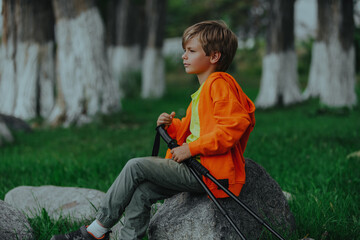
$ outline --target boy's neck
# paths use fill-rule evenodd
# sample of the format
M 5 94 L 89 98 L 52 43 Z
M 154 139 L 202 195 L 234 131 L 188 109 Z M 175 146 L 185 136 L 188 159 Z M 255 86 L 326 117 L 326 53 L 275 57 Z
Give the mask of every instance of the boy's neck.
M 205 73 L 199 74 L 197 75 L 200 86 L 204 83 L 211 74 L 215 72 L 215 69 L 214 71 L 210 71 Z

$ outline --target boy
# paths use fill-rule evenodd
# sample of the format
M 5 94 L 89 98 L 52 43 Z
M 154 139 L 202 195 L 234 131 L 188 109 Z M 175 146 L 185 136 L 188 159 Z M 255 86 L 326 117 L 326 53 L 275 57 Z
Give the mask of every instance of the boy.
M 166 158 L 150 157 L 133 159 L 128 162 L 108 191 L 100 207 L 96 220 L 88 227 L 83 226 L 78 231 L 63 235 L 54 236 L 51 240 L 78 240 L 109 239 L 109 229 L 117 223 L 126 207 L 125 223 L 120 233 L 120 239 L 141 239 L 145 234 L 150 218 L 149 213 L 151 204 L 158 200 L 170 197 L 180 192 L 188 191 L 193 192 L 205 192 L 182 161 L 194 156 L 223 184 L 236 195 L 238 196 L 245 181 L 245 163 L 243 155 L 249 135 L 253 128 L 255 123 L 254 113 L 255 107 L 251 100 L 245 95 L 235 80 L 225 72 L 232 61 L 237 49 L 237 39 L 235 35 L 222 21 L 206 21 L 195 24 L 184 31 L 182 44 L 185 52 L 182 56 L 185 71 L 190 74 L 196 74 L 200 85 L 199 89 L 191 96 L 192 100 L 187 110 L 186 117 L 180 120 L 175 118 L 175 112 L 169 113 L 163 113 L 158 117 L 157 126 L 164 124 L 170 136 L 177 140 L 179 147 L 167 151 Z M 215 184 L 204 178 L 206 184 L 217 198 L 228 197 L 223 191 L 219 190 Z

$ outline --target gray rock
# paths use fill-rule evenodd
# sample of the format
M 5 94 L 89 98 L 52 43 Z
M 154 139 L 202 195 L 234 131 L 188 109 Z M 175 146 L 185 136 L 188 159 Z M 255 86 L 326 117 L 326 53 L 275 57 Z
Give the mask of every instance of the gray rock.
M 10 143 L 14 141 L 14 139 L 10 131 L 4 122 L 0 119 L 0 147 L 3 143 L 3 139 L 6 142 Z
M 20 186 L 8 192 L 5 196 L 5 201 L 15 207 L 24 212 L 27 216 L 32 217 L 40 215 L 42 209 L 45 209 L 51 219 L 58 219 L 60 216 L 65 217 L 69 217 L 75 221 L 80 221 L 86 219 L 93 219 L 103 197 L 106 194 L 97 190 L 82 188 L 48 186 L 35 187 L 26 186 Z
M 10 130 L 15 131 L 21 131 L 28 132 L 32 131 L 32 130 L 28 123 L 21 119 L 13 116 L 2 114 L 0 114 L 0 121 L 2 121 Z
M 82 188 L 69 187 L 47 186 L 36 187 L 30 186 L 20 186 L 8 192 L 5 196 L 5 202 L 6 202 L 14 206 L 20 210 L 27 216 L 31 218 L 42 215 L 41 214 L 42 209 L 45 209 L 51 219 L 57 220 L 61 217 L 69 218 L 73 221 L 81 221 L 86 220 L 90 223 L 96 218 L 96 209 L 98 209 L 105 193 L 97 190 Z M 113 227 L 111 236 L 115 239 L 119 236 L 119 232 L 123 226 L 124 218 L 123 218 Z
M 14 138 L 12 132 L 13 131 L 23 131 L 27 132 L 31 131 L 31 127 L 24 121 L 18 118 L 12 116 L 6 115 L 0 113 L 0 146 L 5 142 L 10 143 L 14 142 Z
M 30 240 L 34 239 L 31 227 L 26 217 L 18 210 L 12 206 L 1 200 L 0 201 L 0 239 L 13 240 Z
M 151 220 L 149 227 L 149 239 L 190 239 L 194 240 L 201 239 L 217 240 L 222 239 L 227 240 L 240 238 L 212 201 L 204 194 L 181 193 L 166 200 Z M 295 230 L 295 221 L 280 187 L 274 179 L 259 165 L 250 159 L 246 159 L 246 182 L 240 194 L 239 199 L 262 218 L 268 222 L 276 231 L 283 235 L 287 232 L 289 233 Z M 244 236 L 248 239 L 268 239 L 268 231 L 234 201 L 229 198 L 225 199 L 219 199 L 220 204 L 225 208 L 229 215 L 234 221 Z

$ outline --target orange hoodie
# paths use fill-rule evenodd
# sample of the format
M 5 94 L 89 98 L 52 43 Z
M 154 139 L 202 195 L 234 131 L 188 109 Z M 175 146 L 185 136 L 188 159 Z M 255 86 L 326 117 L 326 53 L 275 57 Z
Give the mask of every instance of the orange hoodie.
M 242 187 L 245 182 L 245 161 L 243 155 L 250 133 L 253 129 L 255 124 L 255 115 L 254 117 L 255 106 L 252 101 L 248 98 L 234 78 L 230 75 L 224 72 L 216 72 L 211 74 L 205 82 L 200 95 L 198 109 L 200 124 L 200 137 L 193 142 L 189 143 L 190 153 L 194 156 L 200 154 L 201 163 L 205 166 L 216 179 L 228 181 L 230 191 L 235 195 L 239 195 Z M 170 136 L 176 139 L 179 145 L 183 144 L 190 133 L 189 129 L 191 117 L 191 102 L 184 118 L 180 119 L 175 118 L 167 130 Z M 221 190 L 212 182 L 208 178 L 202 177 L 205 183 L 217 198 L 229 197 Z M 171 158 L 171 154 L 168 150 L 165 158 Z

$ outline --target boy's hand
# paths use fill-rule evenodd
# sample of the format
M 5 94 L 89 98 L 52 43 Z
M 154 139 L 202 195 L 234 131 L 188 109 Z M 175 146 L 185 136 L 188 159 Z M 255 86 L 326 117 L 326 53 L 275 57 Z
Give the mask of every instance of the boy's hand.
M 191 157 L 191 153 L 189 147 L 187 143 L 184 143 L 183 145 L 172 149 L 171 151 L 172 157 L 173 160 L 179 163 L 180 163 L 185 160 Z
M 165 126 L 165 130 L 169 125 L 171 125 L 173 119 L 175 115 L 175 112 L 173 112 L 170 114 L 166 113 L 162 113 L 158 118 L 157 122 L 157 126 L 161 125 L 162 124 L 166 125 Z

